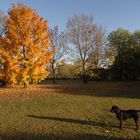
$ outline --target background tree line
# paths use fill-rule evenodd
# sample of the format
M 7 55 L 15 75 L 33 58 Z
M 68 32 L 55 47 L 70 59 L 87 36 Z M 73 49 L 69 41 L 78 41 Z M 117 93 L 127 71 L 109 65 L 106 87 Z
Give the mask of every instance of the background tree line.
M 112 72 L 112 77 L 113 79 L 122 80 L 140 80 L 140 70 L 139 72 L 140 66 L 140 31 L 138 31 L 138 30 L 133 33 L 131 33 L 127 30 L 123 29 L 117 29 L 117 30 L 110 33 L 108 37 L 108 42 L 109 47 L 114 51 L 112 51 L 115 59 L 114 60 L 113 64 L 110 67 L 110 68 Z
M 26 86 L 31 83 L 36 83 L 48 77 L 53 79 L 53 83 L 55 83 L 57 78 L 71 79 L 72 78 L 81 78 L 84 84 L 89 80 L 140 80 L 140 74 L 139 70 L 140 66 L 140 31 L 136 31 L 132 33 L 125 29 L 120 28 L 115 31 L 113 31 L 107 35 L 105 28 L 94 21 L 92 17 L 84 14 L 76 14 L 69 18 L 67 22 L 65 31 L 60 31 L 58 25 L 53 28 L 49 28 L 46 20 L 39 16 L 35 11 L 28 7 L 18 3 L 12 6 L 9 10 L 7 15 L 0 11 L 0 78 L 10 84 L 21 84 Z
M 115 31 L 113 31 L 107 35 L 104 27 L 95 23 L 92 17 L 84 14 L 77 14 L 68 19 L 65 35 L 68 44 L 69 53 L 67 54 L 70 58 L 71 54 L 73 59 L 70 59 L 71 64 L 67 58 L 65 61 L 61 61 L 57 67 L 57 78 L 79 78 L 81 77 L 84 83 L 88 80 L 140 80 L 140 70 L 139 72 L 140 66 L 140 31 L 138 30 L 132 33 L 125 29 L 120 28 Z
M 139 72 L 140 66 L 140 31 L 138 30 L 132 33 L 125 29 L 120 28 L 115 31 L 113 31 L 107 35 L 104 27 L 95 23 L 92 17 L 82 14 L 77 14 L 68 19 L 65 36 L 70 50 L 68 55 L 70 59 L 70 53 L 72 56 L 71 63 L 69 63 L 68 59 L 64 61 L 61 61 L 57 67 L 57 78 L 79 78 L 81 77 L 84 83 L 88 80 L 140 80 L 140 70 Z

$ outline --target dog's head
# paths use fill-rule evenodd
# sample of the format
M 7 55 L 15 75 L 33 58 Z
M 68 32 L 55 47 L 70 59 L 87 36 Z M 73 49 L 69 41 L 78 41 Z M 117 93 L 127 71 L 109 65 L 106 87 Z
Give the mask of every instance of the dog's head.
M 110 110 L 110 112 L 115 113 L 119 112 L 120 111 L 119 107 L 118 107 L 114 105 L 113 105 Z

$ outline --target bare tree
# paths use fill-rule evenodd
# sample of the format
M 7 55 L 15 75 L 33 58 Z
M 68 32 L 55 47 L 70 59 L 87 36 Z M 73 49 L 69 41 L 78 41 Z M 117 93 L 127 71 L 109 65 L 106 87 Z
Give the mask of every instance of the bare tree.
M 72 51 L 76 53 L 76 57 L 78 53 L 78 55 L 80 60 L 81 60 L 82 64 L 82 71 L 83 83 L 86 83 L 86 75 L 87 63 L 90 57 L 91 60 L 92 59 L 95 57 L 95 54 L 98 55 L 100 54 L 98 54 L 101 50 L 101 46 L 103 45 L 103 41 L 104 31 L 102 27 L 93 22 L 93 20 L 92 16 L 88 16 L 83 14 L 77 14 L 68 19 L 67 26 L 67 35 L 68 33 L 70 44 L 71 42 L 74 46 Z M 96 58 L 100 59 L 99 58 L 99 56 L 96 56 Z
M 91 52 L 89 55 L 88 60 L 88 68 L 91 69 L 97 69 L 103 66 L 105 57 L 105 48 L 106 40 L 105 33 L 106 33 L 104 28 L 101 26 L 96 25 L 96 29 L 93 33 L 94 35 L 93 34 L 94 38 L 94 42 L 95 41 L 92 47 Z
M 4 12 L 0 10 L 0 49 L 4 48 L 3 47 L 2 41 L 3 43 L 2 39 L 3 41 L 2 37 L 3 38 L 5 34 L 5 23 L 7 19 L 7 17 L 4 13 Z M 0 56 L 0 71 L 4 69 L 4 66 L 2 61 L 1 63 L 2 58 L 1 54 Z M 0 87 L 5 85 L 7 83 L 1 79 L 0 82 Z
M 5 23 L 7 19 L 7 17 L 4 13 L 4 12 L 0 10 L 0 36 L 2 37 L 4 35 L 5 31 Z
M 56 80 L 56 71 L 58 63 L 64 59 L 65 55 L 66 55 L 68 50 L 67 43 L 66 39 L 65 34 L 64 32 L 59 32 L 58 26 L 53 27 L 55 28 L 50 29 L 51 41 L 52 44 L 51 49 L 53 53 L 53 58 L 51 60 L 51 67 L 52 71 L 53 83 L 57 82 L 56 81 L 55 78 Z

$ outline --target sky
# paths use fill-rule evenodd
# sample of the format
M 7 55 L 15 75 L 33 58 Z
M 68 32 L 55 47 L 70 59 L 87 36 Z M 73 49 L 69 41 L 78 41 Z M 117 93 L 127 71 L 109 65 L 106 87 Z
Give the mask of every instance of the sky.
M 87 15 L 93 16 L 94 22 L 101 25 L 105 27 L 105 28 L 108 33 L 119 28 L 123 28 L 127 29 L 132 32 L 136 30 L 140 30 L 140 0 L 0 0 L 0 10 L 4 11 L 6 14 L 12 3 L 14 4 L 18 2 L 20 2 L 24 4 L 37 11 L 39 15 L 48 20 L 49 24 L 49 27 L 52 27 L 58 25 L 59 29 L 62 31 L 66 29 L 66 24 L 69 18 L 70 17 L 77 13 L 84 13 Z

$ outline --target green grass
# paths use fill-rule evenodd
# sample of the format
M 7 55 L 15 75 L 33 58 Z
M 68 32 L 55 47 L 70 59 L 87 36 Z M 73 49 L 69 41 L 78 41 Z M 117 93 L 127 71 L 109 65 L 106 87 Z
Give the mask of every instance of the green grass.
M 71 82 L 67 81 L 59 81 L 59 84 L 52 85 L 52 84 L 43 85 L 31 86 L 25 89 L 20 87 L 11 88 L 9 87 L 0 89 L 0 96 L 1 94 L 0 103 L 0 139 L 3 140 L 63 140 L 91 140 L 93 139 L 102 140 L 115 139 L 113 140 L 128 139 L 140 139 L 140 130 L 136 132 L 135 127 L 133 120 L 129 120 L 124 122 L 122 131 L 118 129 L 119 122 L 117 120 L 114 114 L 110 113 L 110 109 L 112 105 L 117 105 L 123 109 L 129 109 L 131 108 L 140 109 L 140 91 L 139 82 L 95 82 L 89 83 L 85 85 L 75 81 Z

